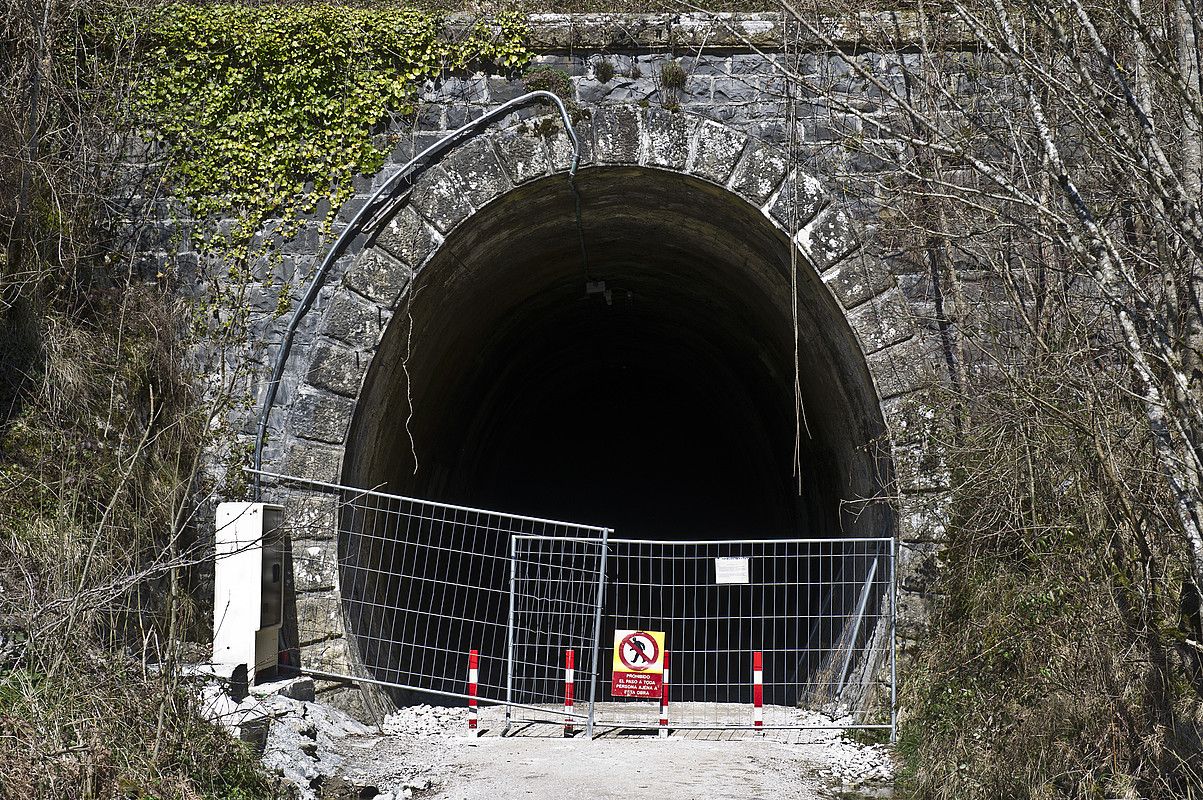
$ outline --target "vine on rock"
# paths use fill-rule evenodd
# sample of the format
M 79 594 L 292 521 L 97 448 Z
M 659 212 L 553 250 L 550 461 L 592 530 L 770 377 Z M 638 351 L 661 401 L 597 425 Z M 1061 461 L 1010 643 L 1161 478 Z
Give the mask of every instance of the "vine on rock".
M 527 62 L 525 17 L 509 11 L 478 22 L 456 36 L 436 12 L 400 7 L 361 8 L 321 3 L 301 6 L 216 4 L 212 5 L 172 4 L 158 19 L 152 31 L 147 74 L 140 93 L 154 134 L 170 147 L 170 187 L 195 218 L 234 213 L 246 238 L 267 218 L 314 209 L 321 197 L 329 197 L 333 208 L 349 195 L 350 177 L 379 170 L 386 152 L 372 137 L 372 129 L 393 114 L 412 114 L 423 82 L 446 72 L 488 63 L 512 70 Z

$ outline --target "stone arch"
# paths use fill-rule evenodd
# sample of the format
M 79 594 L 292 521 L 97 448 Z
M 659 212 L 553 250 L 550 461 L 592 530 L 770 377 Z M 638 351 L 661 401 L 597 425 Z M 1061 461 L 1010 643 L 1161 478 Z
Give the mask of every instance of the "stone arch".
M 931 380 L 929 348 L 890 272 L 869 254 L 854 223 L 815 178 L 791 167 L 785 151 L 713 120 L 655 109 L 616 107 L 596 110 L 577 126 L 584 150 L 577 184 L 584 200 L 583 216 L 590 213 L 590 190 L 606 195 L 613 214 L 619 187 L 657 184 L 681 192 L 703 212 L 730 213 L 763 254 L 776 247 L 777 281 L 788 264 L 789 246 L 797 247 L 808 308 L 804 317 L 817 327 L 808 341 L 829 349 L 834 371 L 813 376 L 848 384 L 833 392 L 846 406 L 825 411 L 823 425 L 839 427 L 839 412 L 853 408 L 860 417 L 831 437 L 844 436 L 843 451 L 832 456 L 848 478 L 830 494 L 846 501 L 869 500 L 832 526 L 855 532 L 882 531 L 920 539 L 942 497 L 940 482 L 920 460 L 927 454 L 923 434 L 932 414 L 915 393 Z M 504 227 L 514 204 L 562 204 L 572 199 L 566 178 L 573 150 L 556 116 L 524 120 L 476 136 L 426 171 L 408 195 L 365 238 L 324 294 L 324 311 L 312 335 L 311 360 L 286 404 L 281 471 L 304 478 L 357 485 L 381 483 L 379 474 L 347 460 L 348 453 L 375 464 L 387 463 L 354 429 L 378 430 L 380 426 L 362 400 L 396 378 L 399 322 L 409 322 L 413 297 L 427 274 L 462 288 L 471 271 L 458 253 L 486 254 L 496 238 L 472 242 L 474 226 Z M 326 620 L 331 637 L 339 637 L 337 576 L 320 576 L 309 587 L 317 592 L 309 603 Z M 726 241 L 715 247 L 708 263 L 737 256 Z M 739 285 L 751 293 L 765 289 L 756 276 Z M 675 224 L 689 219 L 688 208 L 675 208 L 671 217 Z M 743 310 L 745 319 L 768 307 L 750 302 Z M 390 486 L 421 495 L 420 486 Z M 401 472 L 397 463 L 383 471 Z M 812 398 L 828 397 L 815 388 Z

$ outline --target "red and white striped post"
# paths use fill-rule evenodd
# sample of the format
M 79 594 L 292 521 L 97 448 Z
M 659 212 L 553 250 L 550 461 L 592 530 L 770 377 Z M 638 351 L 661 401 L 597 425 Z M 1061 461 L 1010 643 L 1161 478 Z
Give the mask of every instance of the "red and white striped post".
M 763 726 L 763 663 L 761 651 L 754 651 L 753 656 L 753 698 L 754 708 L 753 723 L 758 735 L 764 735 Z
M 572 737 L 574 730 L 573 708 L 574 700 L 574 660 L 574 650 L 568 648 L 565 652 L 565 670 L 564 737 Z
M 660 738 L 667 738 L 669 733 L 668 724 L 669 684 L 670 686 L 669 653 L 666 649 L 663 655 L 662 690 L 660 706 L 659 735 Z
M 468 728 L 471 735 L 475 735 L 477 731 L 478 717 L 477 693 L 479 672 L 479 657 L 476 648 L 469 651 L 468 666 Z

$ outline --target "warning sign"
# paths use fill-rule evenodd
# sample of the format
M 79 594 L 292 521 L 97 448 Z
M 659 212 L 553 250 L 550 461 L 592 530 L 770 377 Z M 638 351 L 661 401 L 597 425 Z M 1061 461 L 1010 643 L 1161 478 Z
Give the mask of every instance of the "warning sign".
M 619 630 L 615 632 L 614 656 L 611 688 L 613 696 L 657 699 L 661 697 L 664 656 L 665 636 L 664 632 L 635 630 Z

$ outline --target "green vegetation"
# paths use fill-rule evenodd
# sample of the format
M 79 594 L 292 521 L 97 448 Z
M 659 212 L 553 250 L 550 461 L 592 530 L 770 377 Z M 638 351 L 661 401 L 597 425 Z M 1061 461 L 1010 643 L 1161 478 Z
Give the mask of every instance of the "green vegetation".
M 193 216 L 236 213 L 242 216 L 246 237 L 270 215 L 290 219 L 296 210 L 310 210 L 326 195 L 335 209 L 348 194 L 352 176 L 377 172 L 386 153 L 383 141 L 373 138 L 372 130 L 391 114 L 412 114 L 423 81 L 485 62 L 503 70 L 522 67 L 526 61 L 524 16 L 508 11 L 479 21 L 459 38 L 448 33 L 441 13 L 397 6 L 351 7 L 322 3 L 297 6 L 221 4 L 208 5 L 174 4 L 167 7 L 148 32 L 146 78 L 139 88 L 139 102 L 149 113 L 149 125 L 170 147 L 170 178 L 174 193 L 186 201 Z

